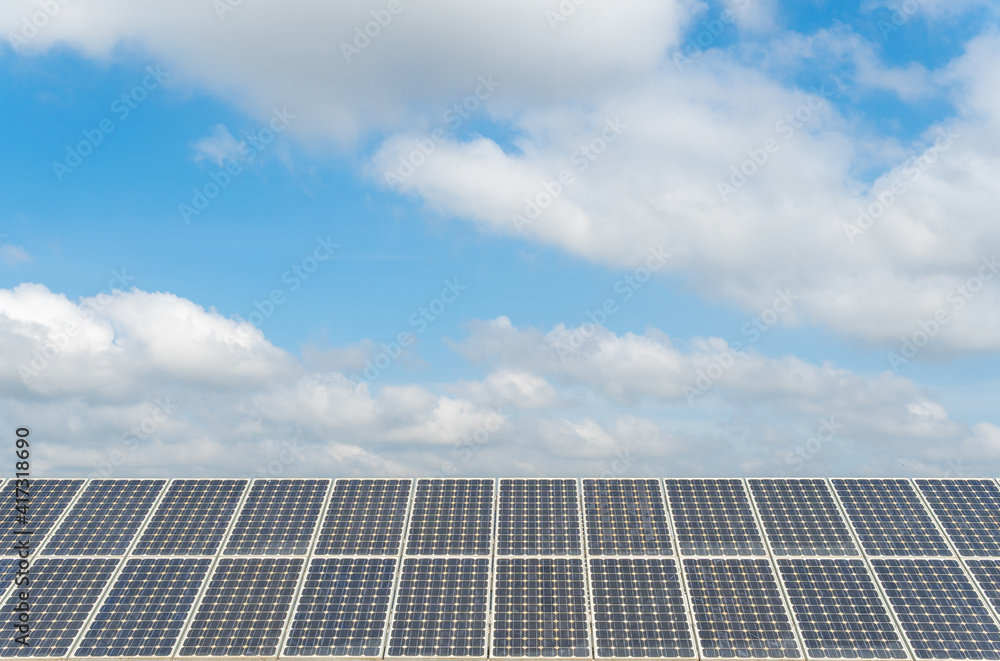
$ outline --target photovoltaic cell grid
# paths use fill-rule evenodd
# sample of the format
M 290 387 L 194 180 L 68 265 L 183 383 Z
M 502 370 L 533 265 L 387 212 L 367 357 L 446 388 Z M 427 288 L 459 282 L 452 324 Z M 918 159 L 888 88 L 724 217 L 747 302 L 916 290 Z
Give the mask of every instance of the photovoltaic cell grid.
M 1000 487 L 992 480 L 974 479 L 924 480 L 917 480 L 918 487 L 927 500 L 946 533 L 954 544 L 959 554 L 963 556 L 982 556 L 995 557 L 1000 556 Z
M 922 504 L 916 491 L 906 479 L 833 479 L 835 489 L 866 553 L 877 556 L 951 556 L 947 542 L 937 530 L 932 518 Z
M 624 558 L 606 557 L 590 559 L 590 583 L 597 657 L 634 658 L 654 657 L 669 658 L 690 658 L 696 656 L 676 560 L 667 558 Z
M 99 479 L 91 481 L 42 550 L 42 556 L 61 555 L 124 555 L 166 482 L 165 480 L 109 480 Z
M 777 563 L 785 589 L 808 655 L 813 658 L 836 659 L 906 659 L 907 652 L 896 630 L 889 611 L 863 561 L 859 559 L 778 559 Z
M 858 551 L 850 532 L 825 481 L 821 479 L 750 479 L 749 486 L 768 540 L 775 555 L 822 555 L 826 556 L 859 555 Z
M 801 658 L 798 644 L 775 577 L 768 561 L 764 559 L 722 558 L 684 559 L 684 567 L 692 611 L 703 658 Z
M 396 560 L 389 558 L 329 558 L 316 558 L 311 561 L 283 653 L 289 656 L 379 656 L 387 617 L 390 606 Z
M 1000 629 L 956 560 L 886 558 L 872 560 L 872 565 L 910 643 L 918 659 L 1000 659 Z
M 496 558 L 493 604 L 492 657 L 585 657 L 590 656 L 586 590 L 583 560 L 575 558 Z
M 218 549 L 248 481 L 244 480 L 178 480 L 171 483 L 165 496 L 151 516 L 150 521 L 133 551 L 136 555 L 214 555 Z
M 658 479 L 585 479 L 583 483 L 588 553 L 592 555 L 669 555 L 673 553 L 664 503 Z
M 13 626 L 7 625 L 0 646 L 0 657 L 45 657 L 62 656 L 66 654 L 114 572 L 119 560 L 92 558 L 81 559 L 59 558 L 44 558 L 32 562 L 30 569 L 29 600 L 30 610 L 30 646 L 24 646 L 16 641 Z M 19 600 L 15 592 L 8 599 L 3 612 L 10 614 Z
M 255 480 L 232 530 L 224 551 L 224 555 L 303 555 L 308 553 L 315 526 L 320 514 L 329 480 L 275 480 Z
M 11 514 L 3 517 L 3 521 L 0 527 L 0 540 L 13 540 L 13 532 L 28 530 L 32 532 L 29 543 L 36 546 L 30 549 L 32 553 L 37 551 L 37 547 L 76 494 L 84 483 L 83 479 L 72 480 L 66 479 L 28 479 L 28 493 L 18 492 L 15 487 L 17 481 L 12 479 L 6 482 L 3 491 L 3 503 L 8 504 Z M 25 516 L 26 526 L 18 520 L 20 513 L 14 510 L 17 497 L 28 497 L 28 504 Z M 2 555 L 17 555 L 19 551 L 6 543 Z
M 996 560 L 969 560 L 968 565 L 969 569 L 976 579 L 998 614 L 1000 614 L 1000 561 Z
M 297 583 L 304 562 L 302 558 L 222 558 L 215 570 L 180 650 L 181 656 L 275 656 L 288 612 L 291 607 Z
M 705 479 L 687 480 L 669 479 L 665 481 L 679 549 L 683 555 L 728 555 L 741 556 L 766 555 L 766 550 L 751 506 L 741 479 Z
M 317 540 L 317 544 L 314 552 L 319 555 L 395 555 L 399 553 L 412 481 L 408 479 L 342 479 L 335 482 L 326 516 Z
M 93 656 L 166 657 L 171 654 L 212 562 L 209 558 L 135 558 L 129 560 L 104 600 L 75 652 L 75 656 Z
M 576 479 L 501 479 L 500 484 L 496 555 L 582 555 L 581 536 L 579 526 L 579 506 Z
M 490 558 L 404 558 L 398 586 L 392 625 L 386 651 L 386 656 L 409 657 L 485 657 L 487 648 L 487 628 L 490 582 Z
M 487 479 L 422 479 L 418 481 L 410 518 L 406 552 L 410 555 L 489 555 L 491 551 L 491 540 L 493 520 L 494 481 Z

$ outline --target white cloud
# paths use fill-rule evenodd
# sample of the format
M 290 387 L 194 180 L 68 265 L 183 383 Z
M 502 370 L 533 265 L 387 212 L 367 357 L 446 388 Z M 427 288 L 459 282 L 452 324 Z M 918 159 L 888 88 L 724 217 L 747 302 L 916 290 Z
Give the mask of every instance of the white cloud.
M 32 260 L 32 257 L 25 251 L 23 247 L 5 243 L 0 244 L 0 259 L 6 266 L 15 266 Z
M 226 126 L 220 124 L 215 127 L 210 135 L 198 141 L 194 147 L 196 161 L 209 160 L 217 166 L 222 166 L 225 161 L 239 162 L 243 160 L 248 148 L 244 142 L 236 140 Z

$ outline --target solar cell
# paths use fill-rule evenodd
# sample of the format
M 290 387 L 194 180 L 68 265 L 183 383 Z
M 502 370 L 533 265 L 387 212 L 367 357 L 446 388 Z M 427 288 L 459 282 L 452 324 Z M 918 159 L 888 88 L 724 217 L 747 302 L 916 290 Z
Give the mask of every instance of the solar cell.
M 95 617 L 74 653 L 77 657 L 90 656 L 169 657 L 211 565 L 210 558 L 134 558 L 129 560 L 100 606 Z
M 42 550 L 42 555 L 121 555 L 126 552 L 166 482 L 165 480 L 112 480 L 99 479 L 90 481 L 79 498 L 57 528 Z
M 295 555 L 308 554 L 316 522 L 319 518 L 329 480 L 283 479 L 254 480 L 227 542 L 223 555 Z
M 501 479 L 500 484 L 496 555 L 578 555 L 582 554 L 576 479 Z
M 696 656 L 676 559 L 668 558 L 626 558 L 606 557 L 590 559 L 590 583 L 597 657 L 630 658 L 691 658 Z
M 586 591 L 583 560 L 576 558 L 497 558 L 496 563 L 493 602 L 492 657 L 590 657 Z
M 3 488 L 2 502 L 10 504 L 11 516 L 4 516 L 0 526 L 0 540 L 15 540 L 14 532 L 29 530 L 33 533 L 26 538 L 31 553 L 36 552 L 39 545 L 84 483 L 84 479 L 29 479 L 26 495 L 21 484 L 21 490 L 16 489 L 16 480 L 11 480 L 6 482 Z M 24 506 L 17 502 L 17 498 L 28 498 L 27 506 L 23 514 L 24 518 L 23 523 L 19 518 L 22 513 L 14 510 L 15 506 Z M 18 555 L 18 550 L 11 545 L 4 544 L 2 555 Z
M 682 555 L 730 555 L 737 556 L 766 555 L 766 550 L 755 517 L 742 481 L 738 479 L 669 479 L 665 481 L 679 549 Z
M 304 562 L 302 558 L 222 558 L 214 571 L 179 652 L 180 656 L 275 656 Z
M 946 541 L 936 528 L 932 518 L 921 502 L 918 494 L 909 481 L 902 479 L 839 479 L 833 479 L 833 485 L 866 553 L 877 556 L 948 556 L 952 555 Z
M 692 610 L 703 658 L 801 658 L 801 652 L 772 569 L 767 559 L 719 558 L 692 559 L 684 559 L 684 568 Z
M 589 555 L 669 555 L 673 553 L 671 545 L 669 527 L 659 481 L 654 479 L 584 479 L 583 484 L 587 542 Z
M 132 553 L 139 555 L 212 555 L 217 551 L 248 481 L 244 480 L 177 480 L 171 483 L 163 499 L 151 516 L 150 520 Z
M 400 657 L 474 657 L 485 658 L 487 649 L 487 623 L 490 582 L 490 558 L 429 558 L 405 558 L 400 575 L 386 655 Z
M 314 553 L 320 555 L 395 555 L 399 553 L 412 481 L 407 479 L 339 479 L 334 484 L 330 502 Z
M 19 600 L 20 588 L 27 590 L 30 613 L 29 647 L 16 642 L 11 615 L 4 616 L 8 621 L 0 647 L 0 657 L 57 657 L 66 655 L 117 566 L 118 560 L 106 558 L 44 558 L 32 562 L 30 569 L 30 583 L 15 590 L 8 599 L 4 609 L 4 614 L 12 614 Z
M 777 559 L 778 568 L 808 656 L 819 659 L 906 659 L 908 654 L 875 584 L 862 559 L 811 559 Z
M 410 555 L 489 555 L 491 551 L 494 487 L 493 479 L 422 479 L 418 481 L 411 513 L 406 548 L 406 553 Z
M 872 560 L 872 566 L 881 583 L 917 659 L 1000 659 L 1000 629 L 957 560 L 939 559 L 877 558 Z
M 970 572 L 975 578 L 992 604 L 997 613 L 1000 614 L 1000 560 L 969 560 L 967 563 Z
M 749 485 L 767 539 L 775 555 L 859 555 L 851 534 L 825 481 L 821 479 L 749 479 Z
M 959 554 L 963 556 L 1000 556 L 1000 488 L 993 480 L 977 479 L 953 479 L 931 480 L 922 479 L 915 482 L 927 500 L 946 533 L 954 544 Z
M 284 649 L 285 656 L 328 656 L 377 657 L 381 654 L 382 641 L 391 599 L 396 559 L 390 558 L 316 558 L 311 561 Z

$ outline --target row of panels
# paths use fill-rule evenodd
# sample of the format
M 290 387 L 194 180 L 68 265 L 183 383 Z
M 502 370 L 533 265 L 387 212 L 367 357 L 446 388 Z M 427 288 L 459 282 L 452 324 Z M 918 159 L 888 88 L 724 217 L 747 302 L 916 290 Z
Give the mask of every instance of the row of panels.
M 24 647 L 5 635 L 0 655 L 24 657 L 125 657 L 136 658 L 274 656 L 442 658 L 446 657 L 748 659 L 1000 659 L 1000 561 L 929 558 L 841 558 L 699 558 L 647 557 L 543 558 L 425 557 L 302 557 L 134 558 L 43 558 L 32 564 L 32 647 Z M 18 593 L 8 597 L 5 612 L 16 612 Z M 993 604 L 986 605 L 974 581 Z
M 988 479 L 909 480 L 901 479 L 583 479 L 427 479 L 325 480 L 261 479 L 241 480 L 33 480 L 26 490 L 13 479 L 6 484 L 6 503 L 27 503 L 3 522 L 9 540 L 28 527 L 34 552 L 40 547 L 42 556 L 215 555 L 328 555 L 598 556 L 602 555 L 859 556 L 858 544 L 868 556 L 954 556 L 952 546 L 962 557 L 1000 557 L 1000 485 Z

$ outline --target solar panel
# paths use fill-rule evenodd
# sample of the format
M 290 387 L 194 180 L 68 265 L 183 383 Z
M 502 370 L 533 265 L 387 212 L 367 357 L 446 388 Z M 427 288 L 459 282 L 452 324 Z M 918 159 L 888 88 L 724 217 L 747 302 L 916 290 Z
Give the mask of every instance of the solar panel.
M 590 656 L 586 590 L 583 560 L 576 558 L 497 558 L 496 563 L 493 602 L 492 657 L 585 657 Z
M 295 555 L 308 553 L 314 529 L 320 514 L 329 480 L 290 480 L 266 479 L 254 481 L 225 548 L 224 555 Z
M 731 555 L 735 556 L 766 555 L 766 550 L 755 517 L 742 481 L 738 479 L 669 479 L 665 481 L 677 538 L 677 544 L 682 555 Z
M 1000 556 L 1000 488 L 993 480 L 971 479 L 923 480 L 916 480 L 919 489 L 927 500 L 946 533 L 954 544 L 959 554 L 963 556 Z
M 129 560 L 102 603 L 81 642 L 74 652 L 74 656 L 127 656 L 132 657 L 169 656 L 175 645 L 211 565 L 210 558 L 138 558 Z
M 387 645 L 386 656 L 403 657 L 470 657 L 485 658 L 487 651 L 487 628 L 490 582 L 490 558 L 431 558 L 404 558 L 395 601 L 392 626 Z
M 335 482 L 327 512 L 314 553 L 320 555 L 395 555 L 399 553 L 412 481 L 407 479 L 340 479 Z
M 90 481 L 84 491 L 43 548 L 42 555 L 121 555 L 126 552 L 164 485 L 166 480 L 111 480 L 99 479 Z
M 968 560 L 967 564 L 970 572 L 975 578 L 992 604 L 997 613 L 1000 614 L 1000 561 L 996 560 Z
M 821 479 L 749 479 L 749 485 L 767 539 L 775 555 L 859 555 L 849 529 L 839 510 L 836 502 L 825 481 Z
M 777 559 L 778 568 L 808 656 L 812 658 L 835 659 L 906 659 L 908 654 L 896 629 L 891 616 L 862 559 L 811 559 Z
M 500 484 L 496 555 L 578 555 L 582 553 L 579 525 L 579 509 L 576 479 L 501 479 Z
M 899 620 L 900 624 L 918 659 L 1000 659 L 1000 629 L 980 597 L 956 560 L 933 559 L 886 558 L 872 560 L 872 565 Z
M 589 555 L 669 555 L 673 553 L 671 545 L 669 527 L 659 481 L 654 479 L 584 479 L 583 484 L 587 542 Z
M 301 558 L 222 558 L 213 574 L 179 652 L 180 656 L 272 656 L 276 654 L 287 616 L 291 607 L 299 576 L 305 561 Z
M 597 657 L 632 658 L 694 658 L 696 654 L 676 560 L 669 558 L 628 558 L 606 557 L 590 559 L 590 583 Z
M 874 555 L 952 556 L 945 539 L 937 530 L 930 515 L 923 506 L 915 490 L 908 480 L 901 479 L 833 479 L 833 485 L 866 553 Z
M 493 479 L 422 479 L 418 481 L 410 518 L 406 552 L 410 555 L 489 555 L 491 551 L 492 520 L 494 492 Z
M 16 488 L 16 480 L 6 481 L 3 489 L 2 502 L 8 504 L 12 515 L 4 516 L 0 528 L 0 539 L 15 541 L 14 531 L 31 531 L 31 535 L 25 537 L 31 553 L 36 552 L 38 546 L 84 483 L 83 479 L 72 480 L 64 479 L 29 479 L 26 494 L 23 483 L 20 489 Z M 18 550 L 11 544 L 4 544 L 2 555 L 18 555 Z M 15 506 L 24 506 L 16 500 L 21 498 L 27 498 L 27 507 L 23 513 L 14 510 Z M 19 520 L 22 513 L 25 520 Z
M 703 657 L 726 658 L 801 658 L 798 643 L 782 599 L 780 589 L 768 559 L 716 558 L 694 559 L 684 559 L 684 569 L 690 597 L 692 612 Z
M 171 483 L 163 499 L 153 514 L 133 552 L 138 555 L 212 555 L 217 551 L 248 481 L 244 480 L 177 480 Z
M 56 657 L 66 655 L 117 566 L 118 560 L 106 558 L 44 558 L 32 562 L 30 569 L 30 584 L 22 587 L 27 589 L 30 612 L 29 646 L 22 645 L 15 640 L 12 615 L 19 600 L 19 590 L 15 590 L 8 599 L 4 609 L 5 619 L 10 623 L 4 627 L 5 633 L 0 644 L 0 657 Z
M 378 657 L 381 653 L 383 635 L 391 600 L 396 560 L 391 558 L 316 558 L 311 561 L 284 649 L 284 656 L 325 656 Z

